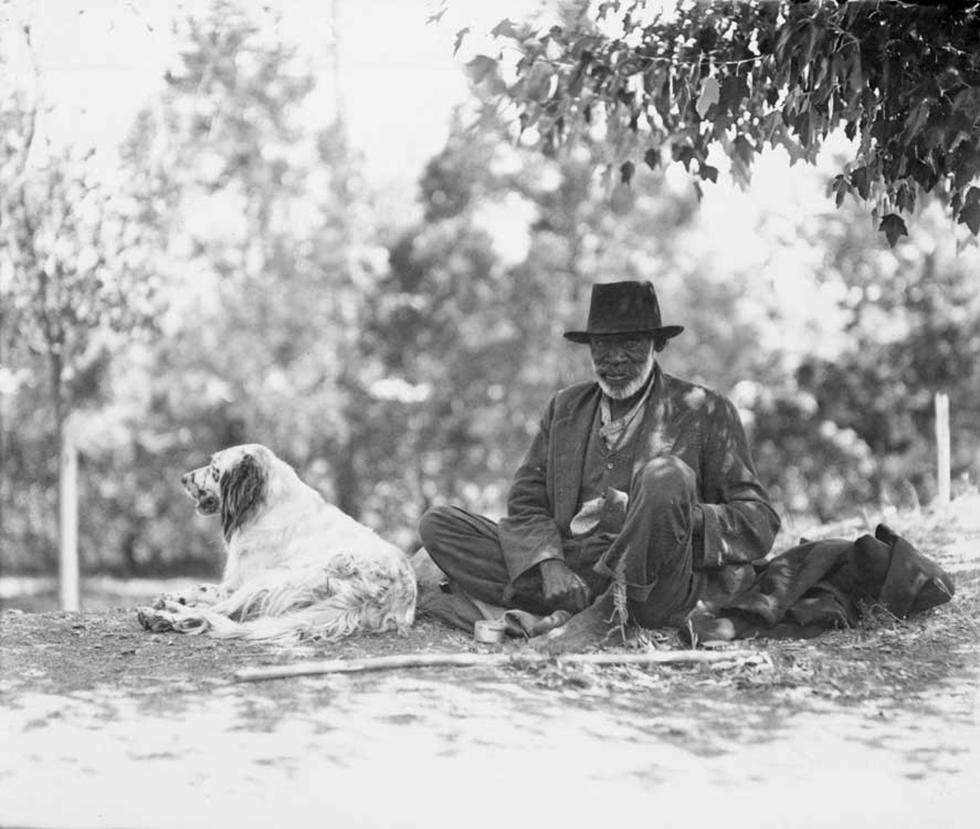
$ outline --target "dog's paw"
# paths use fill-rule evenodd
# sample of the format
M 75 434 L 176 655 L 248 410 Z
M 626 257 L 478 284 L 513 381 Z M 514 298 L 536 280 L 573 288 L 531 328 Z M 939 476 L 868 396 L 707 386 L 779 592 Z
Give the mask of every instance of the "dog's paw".
M 172 613 L 168 612 L 157 607 L 155 602 L 154 607 L 141 607 L 137 609 L 137 616 L 138 620 L 144 629 L 154 633 L 160 633 L 169 632 L 175 630 Z
M 154 633 L 174 632 L 188 634 L 197 634 L 202 633 L 209 629 L 210 625 L 206 618 L 188 610 L 186 606 L 174 601 L 162 601 L 163 607 L 142 607 L 137 609 L 137 618 L 144 629 Z

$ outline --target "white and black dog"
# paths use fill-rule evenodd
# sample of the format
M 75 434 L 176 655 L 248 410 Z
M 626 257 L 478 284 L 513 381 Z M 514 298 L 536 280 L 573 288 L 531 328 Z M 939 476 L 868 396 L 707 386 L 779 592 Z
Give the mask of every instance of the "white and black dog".
M 232 447 L 216 453 L 209 464 L 185 474 L 181 481 L 201 515 L 220 514 L 227 556 L 222 583 L 194 588 L 181 594 L 163 594 L 152 606 L 137 610 L 142 626 L 155 632 L 207 633 L 220 638 L 274 639 L 288 637 L 312 637 L 332 640 L 355 633 L 405 629 L 413 623 L 417 590 L 413 570 L 403 552 L 325 500 L 299 478 L 294 470 L 263 445 L 251 444 Z

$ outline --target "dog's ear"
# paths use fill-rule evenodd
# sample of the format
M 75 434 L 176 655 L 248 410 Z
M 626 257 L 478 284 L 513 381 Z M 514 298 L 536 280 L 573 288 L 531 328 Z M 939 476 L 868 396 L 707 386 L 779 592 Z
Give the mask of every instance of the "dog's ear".
M 226 542 L 234 531 L 240 527 L 258 509 L 265 497 L 267 475 L 265 466 L 252 455 L 246 454 L 236 466 L 223 474 L 220 481 L 222 529 Z

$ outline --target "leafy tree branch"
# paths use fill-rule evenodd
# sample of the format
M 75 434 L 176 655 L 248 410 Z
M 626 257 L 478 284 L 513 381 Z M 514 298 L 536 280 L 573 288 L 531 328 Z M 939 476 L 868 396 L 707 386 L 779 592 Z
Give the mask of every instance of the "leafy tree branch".
M 479 55 L 469 63 L 471 75 L 501 102 L 516 104 L 522 140 L 549 155 L 587 135 L 602 137 L 608 146 L 607 168 L 628 183 L 642 164 L 654 168 L 673 161 L 681 163 L 697 181 L 716 181 L 720 170 L 709 162 L 709 151 L 718 147 L 729 158 L 733 180 L 746 185 L 758 155 L 767 147 L 783 147 L 792 161 L 813 162 L 825 138 L 841 130 L 852 142 L 855 154 L 832 180 L 831 193 L 839 207 L 849 194 L 867 205 L 891 244 L 907 232 L 906 221 L 926 193 L 938 197 L 954 222 L 980 234 L 980 5 L 963 3 L 851 2 L 681 2 L 667 9 L 653 3 L 612 0 L 566 13 L 564 22 L 543 32 L 505 19 L 492 32 L 504 48 L 495 56 Z M 504 63 L 505 52 L 518 54 L 513 74 Z

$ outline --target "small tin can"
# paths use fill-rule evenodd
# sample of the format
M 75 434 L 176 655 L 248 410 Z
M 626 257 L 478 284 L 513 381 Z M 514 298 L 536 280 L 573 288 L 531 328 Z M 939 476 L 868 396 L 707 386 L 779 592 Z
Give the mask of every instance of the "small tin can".
M 474 639 L 479 642 L 490 644 L 498 644 L 504 641 L 506 634 L 506 623 L 502 620 L 479 620 L 474 623 Z

